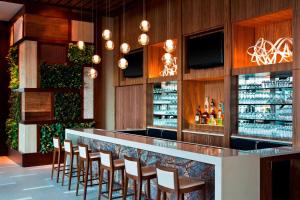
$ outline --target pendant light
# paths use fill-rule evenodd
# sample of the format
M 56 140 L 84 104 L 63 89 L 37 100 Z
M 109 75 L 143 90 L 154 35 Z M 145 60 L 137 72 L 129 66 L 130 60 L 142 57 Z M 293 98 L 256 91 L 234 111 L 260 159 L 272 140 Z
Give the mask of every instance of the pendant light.
M 125 39 L 126 31 L 125 16 L 126 18 L 125 13 L 125 1 L 123 0 L 123 13 L 122 22 L 122 26 L 123 40 Z M 128 43 L 124 42 L 120 45 L 120 52 L 123 54 L 128 54 L 130 51 L 130 45 Z
M 106 0 L 106 27 L 107 27 L 104 31 L 103 29 L 102 36 L 102 38 L 107 41 L 105 43 L 105 48 L 108 50 L 113 50 L 114 48 L 114 42 L 112 40 L 112 33 L 110 29 L 108 27 L 110 27 L 110 0 Z
M 144 46 L 148 45 L 150 40 L 148 35 L 147 33 L 150 29 L 150 24 L 146 19 L 146 7 L 145 0 L 143 0 L 143 20 L 141 22 L 139 27 L 140 29 L 143 33 L 140 34 L 138 38 L 138 43 L 143 46 Z
M 93 79 L 97 78 L 98 74 L 97 70 L 94 68 L 94 64 L 96 64 L 96 65 L 100 63 L 101 61 L 101 60 L 100 56 L 96 53 L 92 57 L 92 67 L 89 71 L 88 76 L 89 78 Z M 97 17 L 98 19 L 98 14 L 97 9 L 98 11 L 97 0 L 96 3 L 96 21 L 94 25 L 94 8 L 92 8 L 92 21 L 94 26 L 96 30 L 97 33 L 98 27 L 98 22 Z M 97 53 L 98 48 L 98 40 L 96 37 L 95 44 L 95 50 Z M 92 7 L 94 7 L 94 0 L 92 2 Z
M 78 49 L 83 50 L 85 48 L 85 44 L 84 41 L 80 40 L 77 42 L 77 45 Z M 82 8 L 82 2 L 83 4 L 82 0 L 81 0 L 80 4 L 81 2 L 81 22 L 80 20 L 81 28 L 81 37 L 83 37 L 83 33 L 84 29 L 83 31 L 82 15 L 82 11 L 83 13 Z
M 122 69 L 126 69 L 128 66 L 128 62 L 123 56 L 118 62 L 118 67 Z

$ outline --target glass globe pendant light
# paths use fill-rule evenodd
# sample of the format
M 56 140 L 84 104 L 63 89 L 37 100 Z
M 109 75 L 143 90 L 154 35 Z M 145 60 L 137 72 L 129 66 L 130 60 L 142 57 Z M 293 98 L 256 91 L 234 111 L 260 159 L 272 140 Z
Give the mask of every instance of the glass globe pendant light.
M 149 39 L 150 41 L 149 36 L 145 33 L 143 33 L 138 37 L 138 41 L 140 45 L 144 46 L 149 44 Z
M 125 58 L 121 58 L 118 62 L 118 67 L 122 69 L 126 69 L 128 66 L 128 62 Z
M 150 24 L 147 20 L 143 19 L 145 20 L 142 20 L 139 27 L 142 32 L 148 32 L 150 29 Z
M 78 49 L 83 50 L 85 48 L 85 44 L 83 40 L 82 42 L 81 40 L 77 42 L 77 45 Z
M 162 57 L 162 61 L 164 65 L 168 66 L 172 66 L 174 63 L 174 59 L 172 55 L 173 54 L 167 53 L 165 53 Z
M 169 39 L 167 39 L 164 44 L 164 48 L 166 52 L 171 53 L 175 51 L 176 47 L 173 40 Z
M 102 38 L 105 40 L 111 40 L 112 36 L 112 32 L 108 29 L 105 29 L 102 33 Z
M 100 56 L 96 54 L 97 55 L 93 55 L 92 60 L 93 64 L 98 64 L 102 61 L 101 60 Z
M 105 42 L 105 48 L 108 50 L 113 50 L 114 48 L 114 42 L 111 40 L 109 40 Z
M 97 70 L 93 68 L 91 68 L 88 72 L 88 76 L 90 79 L 94 79 L 97 78 L 98 74 Z
M 121 44 L 120 49 L 121 53 L 126 54 L 128 54 L 130 51 L 130 45 L 127 43 L 125 42 Z

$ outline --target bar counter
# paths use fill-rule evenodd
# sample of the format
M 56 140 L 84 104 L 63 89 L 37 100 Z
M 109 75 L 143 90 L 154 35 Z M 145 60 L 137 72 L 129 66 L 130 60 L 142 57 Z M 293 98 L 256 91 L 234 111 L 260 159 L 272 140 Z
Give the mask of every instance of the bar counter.
M 243 151 L 225 148 L 221 148 L 181 142 L 154 138 L 146 136 L 142 136 L 98 129 L 66 129 L 66 138 L 72 140 L 74 144 L 81 143 L 89 144 L 93 151 L 97 151 L 101 149 L 112 151 L 115 156 L 121 158 L 125 155 L 137 157 L 140 157 L 144 164 L 149 165 L 155 165 L 158 161 L 163 165 L 178 168 L 180 175 L 184 175 L 190 177 L 199 177 L 205 181 L 208 186 L 206 191 L 207 195 L 207 199 L 226 200 L 256 200 L 260 199 L 260 158 L 300 153 L 300 149 L 289 147 L 283 147 L 250 151 Z M 188 199 L 199 199 L 198 193 L 192 193 L 185 198 Z M 154 181 L 151 185 L 152 191 L 152 199 L 155 195 L 156 185 Z

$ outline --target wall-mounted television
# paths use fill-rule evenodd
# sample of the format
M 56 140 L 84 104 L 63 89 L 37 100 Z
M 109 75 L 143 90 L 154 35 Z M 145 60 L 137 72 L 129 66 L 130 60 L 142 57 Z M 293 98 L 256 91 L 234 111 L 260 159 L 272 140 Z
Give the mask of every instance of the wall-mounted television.
M 143 77 L 143 49 L 138 49 L 124 56 L 125 58 L 128 62 L 128 66 L 123 72 L 123 76 L 127 78 L 132 78 Z
M 187 40 L 187 64 L 188 68 L 195 69 L 205 69 L 207 68 L 223 66 L 224 64 L 224 32 L 222 31 L 219 31 L 207 34 L 190 37 Z

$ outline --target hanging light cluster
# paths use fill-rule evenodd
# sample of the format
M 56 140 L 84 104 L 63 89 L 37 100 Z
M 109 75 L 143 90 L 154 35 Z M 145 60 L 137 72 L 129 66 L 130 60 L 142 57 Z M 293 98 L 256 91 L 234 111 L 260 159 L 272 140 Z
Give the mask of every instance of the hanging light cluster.
M 139 27 L 142 32 L 139 36 L 138 39 L 138 43 L 143 46 L 144 46 L 148 45 L 150 40 L 148 35 L 147 33 L 150 29 L 150 23 L 145 19 L 146 17 L 146 11 L 145 0 L 143 0 L 143 19 L 140 24 Z
M 172 53 L 176 50 L 176 46 L 173 40 L 172 39 L 168 39 L 164 42 L 164 46 L 163 47 L 166 52 L 162 57 L 162 61 L 164 65 L 164 68 L 160 75 L 164 76 L 175 75 L 175 74 L 177 70 L 176 57 L 173 57 Z M 170 0 L 168 0 L 167 4 L 168 8 L 168 12 L 167 29 L 167 33 L 169 36 L 170 24 Z
M 105 48 L 108 50 L 113 50 L 114 48 L 114 42 L 112 40 L 112 31 L 107 28 L 102 32 L 102 37 L 105 41 Z M 110 21 L 109 23 L 108 21 L 110 17 L 110 0 L 108 0 L 108 5 L 106 0 L 106 26 L 109 26 L 110 25 Z
M 83 50 L 85 48 L 85 44 L 84 41 L 80 40 L 77 42 L 77 45 L 78 49 Z M 81 2 L 81 19 L 80 23 L 81 27 L 81 37 L 82 37 L 84 32 L 82 20 L 82 3 L 83 3 L 81 0 L 80 4 Z

